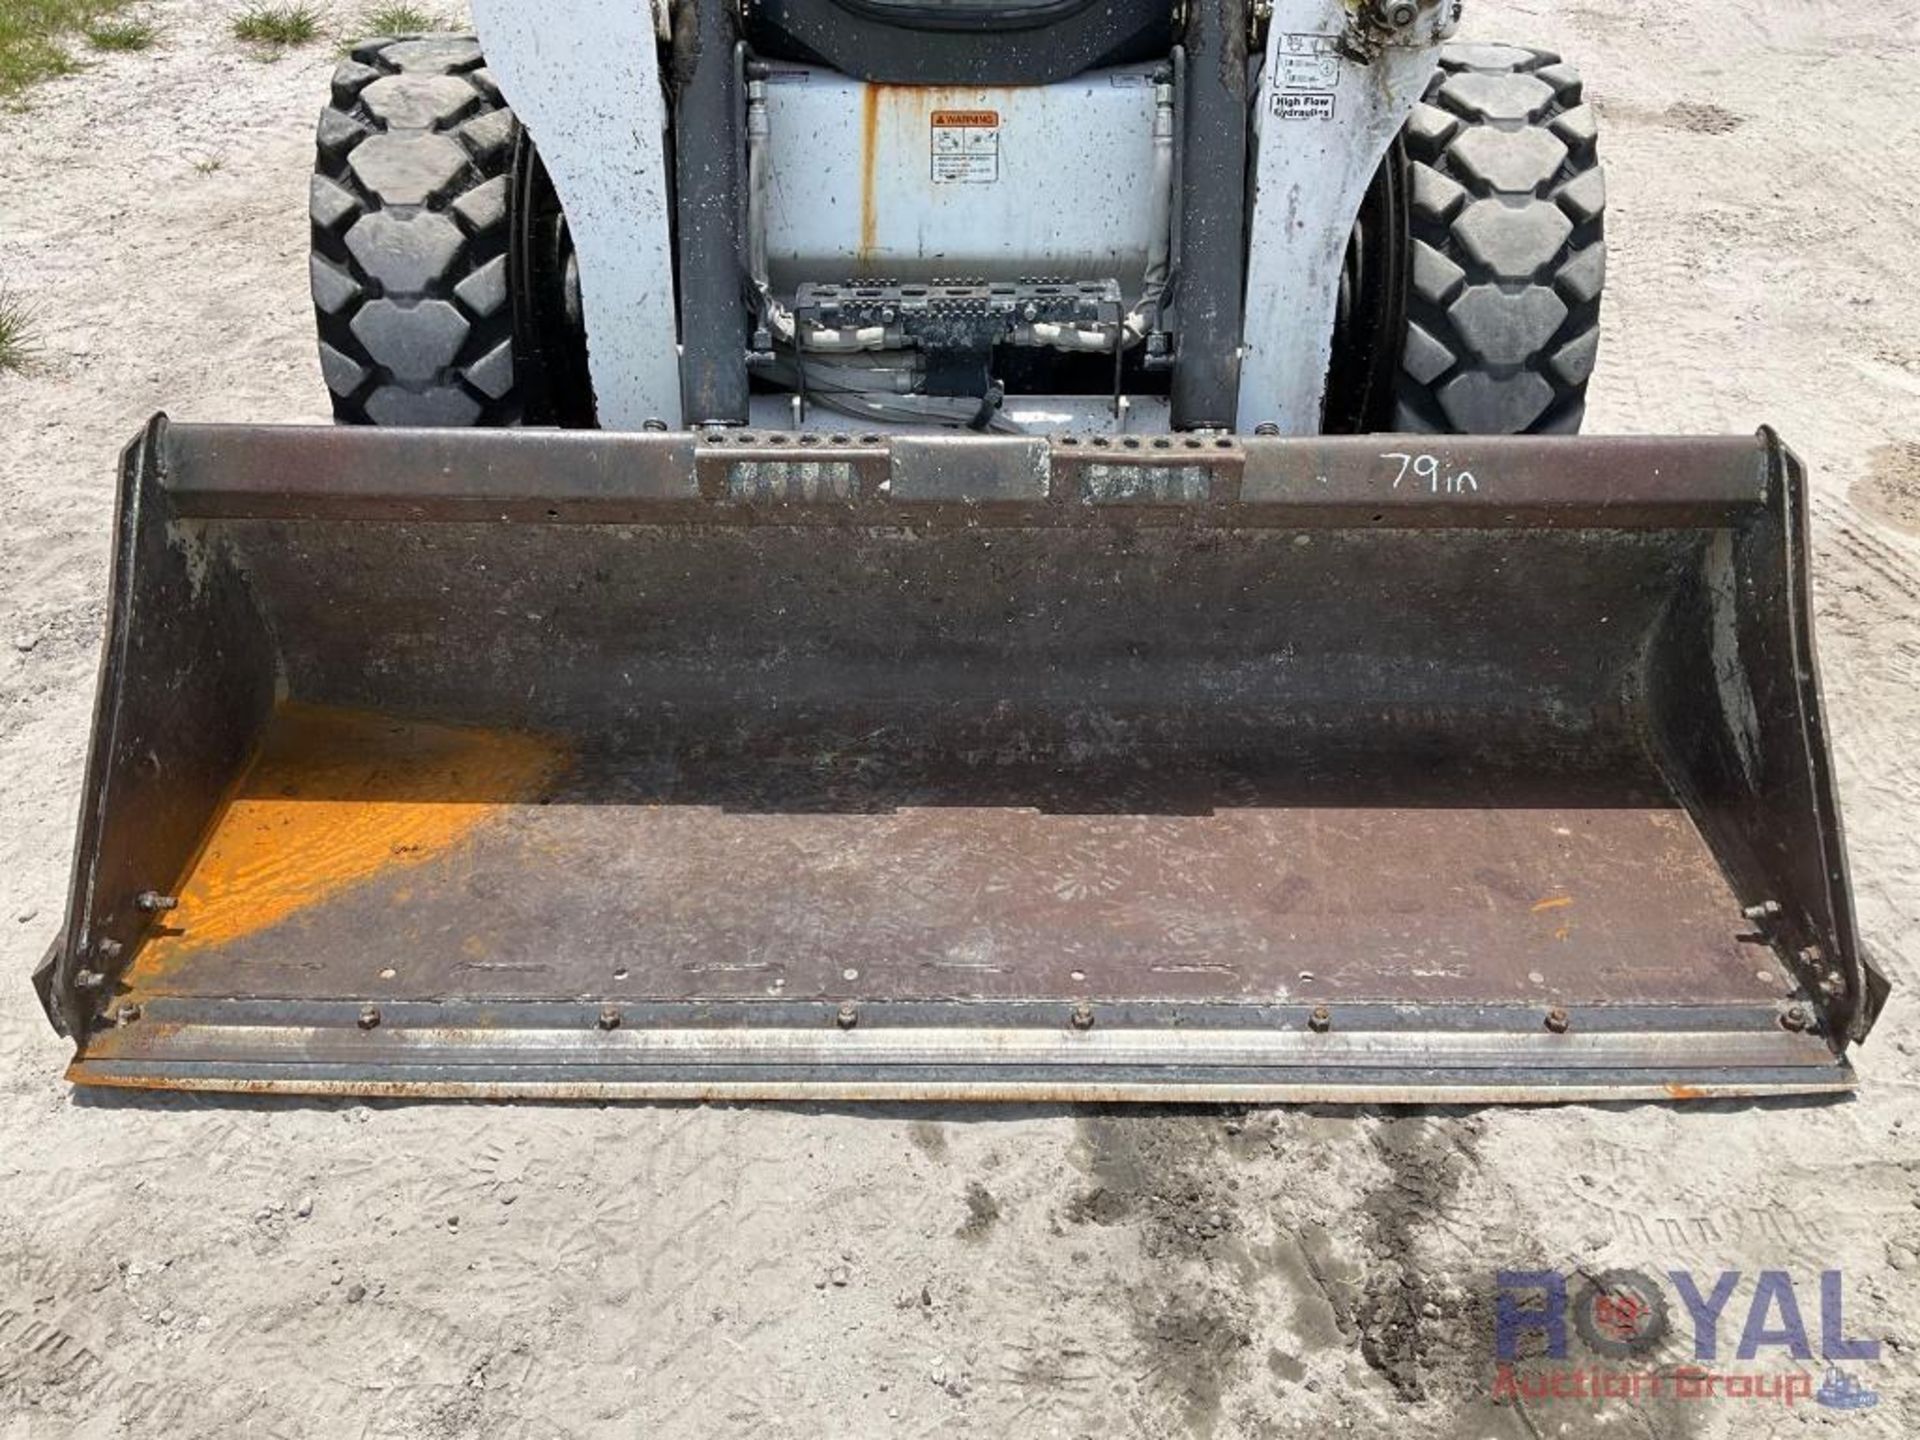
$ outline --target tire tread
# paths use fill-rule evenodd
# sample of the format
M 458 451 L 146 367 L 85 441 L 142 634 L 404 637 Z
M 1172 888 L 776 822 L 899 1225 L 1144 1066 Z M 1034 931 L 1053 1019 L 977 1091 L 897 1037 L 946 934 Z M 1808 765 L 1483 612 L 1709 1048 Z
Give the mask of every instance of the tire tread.
M 402 37 L 364 41 L 338 66 L 316 132 L 316 162 L 311 194 L 312 286 L 323 371 L 338 422 L 375 425 L 498 426 L 518 423 L 522 408 L 513 383 L 511 309 L 501 292 L 508 244 L 507 172 L 516 128 L 471 36 Z
M 1408 333 L 1396 382 L 1395 425 L 1417 433 L 1570 433 L 1578 430 L 1597 346 L 1604 253 L 1605 194 L 1594 119 L 1576 71 L 1551 52 L 1504 46 L 1445 46 L 1438 69 L 1404 133 L 1411 182 L 1412 276 L 1408 296 Z

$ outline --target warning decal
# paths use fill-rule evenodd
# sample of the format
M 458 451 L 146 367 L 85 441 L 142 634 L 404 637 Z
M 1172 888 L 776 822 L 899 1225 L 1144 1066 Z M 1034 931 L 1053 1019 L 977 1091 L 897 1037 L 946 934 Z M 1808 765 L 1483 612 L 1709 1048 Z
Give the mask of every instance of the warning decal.
M 1339 75 L 1338 36 L 1313 34 L 1287 34 L 1278 52 L 1273 82 L 1275 90 L 1272 109 L 1278 120 L 1333 120 Z
M 1288 34 L 1279 52 L 1275 82 L 1277 89 L 1321 91 L 1333 89 L 1337 85 L 1339 66 L 1338 37 L 1332 35 Z
M 932 178 L 935 182 L 956 183 L 990 183 L 999 180 L 1000 134 L 1000 116 L 995 110 L 939 110 L 931 115 L 931 150 Z

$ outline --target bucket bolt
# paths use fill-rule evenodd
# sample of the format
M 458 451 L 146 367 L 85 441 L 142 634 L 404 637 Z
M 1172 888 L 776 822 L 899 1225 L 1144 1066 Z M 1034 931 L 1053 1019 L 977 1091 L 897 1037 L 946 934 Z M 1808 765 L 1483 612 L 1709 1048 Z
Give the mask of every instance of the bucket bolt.
M 850 1030 L 856 1027 L 860 1018 L 857 1008 L 851 1003 L 844 1003 L 839 1008 L 835 1017 L 837 1026 L 844 1030 Z
M 152 890 L 147 890 L 139 893 L 136 899 L 137 908 L 143 912 L 152 913 L 172 911 L 178 907 L 179 899 L 175 896 Z
M 1325 1033 L 1331 1029 L 1332 1019 L 1330 1008 L 1324 1005 L 1318 1005 L 1310 1013 L 1308 1019 L 1308 1028 L 1315 1033 Z
M 1070 1015 L 1070 1022 L 1074 1029 L 1085 1031 L 1094 1027 L 1096 1018 L 1094 1010 L 1090 1003 L 1082 1002 L 1075 1006 Z
M 369 1003 L 363 1005 L 358 1016 L 358 1027 L 364 1030 L 370 1030 L 379 1026 L 382 1018 L 380 1010 L 377 1005 Z
M 1779 1022 L 1783 1029 L 1794 1032 L 1802 1032 L 1808 1029 L 1810 1024 L 1810 1014 L 1805 1006 L 1797 1003 L 1788 1006 L 1781 1014 Z
M 598 1028 L 604 1031 L 610 1031 L 616 1029 L 621 1025 L 623 1017 L 619 1007 L 612 1005 L 608 1005 L 603 1007 L 598 1016 Z
M 139 1005 L 130 1003 L 119 1006 L 115 1014 L 116 1024 L 123 1026 L 130 1025 L 136 1022 L 141 1018 L 142 1010 Z
M 1570 1018 L 1567 1010 L 1562 1007 L 1552 1007 L 1545 1016 L 1545 1025 L 1550 1032 L 1558 1034 L 1567 1032 L 1570 1024 Z
M 1776 919 L 1782 914 L 1782 906 L 1777 900 L 1768 900 L 1744 907 L 1743 912 L 1746 919 L 1755 924 L 1763 924 Z

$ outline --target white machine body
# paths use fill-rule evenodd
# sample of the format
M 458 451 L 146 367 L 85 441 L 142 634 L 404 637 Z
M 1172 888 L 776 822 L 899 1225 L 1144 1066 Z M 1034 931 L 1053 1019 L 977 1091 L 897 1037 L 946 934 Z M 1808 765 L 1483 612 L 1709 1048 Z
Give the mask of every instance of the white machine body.
M 872 84 L 820 69 L 781 65 L 767 79 L 770 174 L 766 243 L 769 277 L 776 291 L 790 294 L 802 282 L 881 278 L 902 281 L 931 281 L 961 275 L 991 280 L 1117 278 L 1130 297 L 1139 291 L 1163 202 L 1155 192 L 1155 90 L 1150 65 L 1093 72 L 1063 83 L 1032 87 L 908 86 Z

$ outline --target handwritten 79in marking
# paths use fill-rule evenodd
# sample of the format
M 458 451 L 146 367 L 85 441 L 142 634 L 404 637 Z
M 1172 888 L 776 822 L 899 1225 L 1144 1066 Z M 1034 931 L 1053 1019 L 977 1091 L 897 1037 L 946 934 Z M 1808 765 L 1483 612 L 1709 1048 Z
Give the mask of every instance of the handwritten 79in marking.
M 1400 462 L 1391 488 L 1398 489 L 1406 482 L 1410 488 L 1425 488 L 1432 494 L 1455 495 L 1478 491 L 1479 485 L 1473 474 L 1465 470 L 1453 470 L 1433 454 L 1391 452 L 1381 455 L 1381 459 Z

